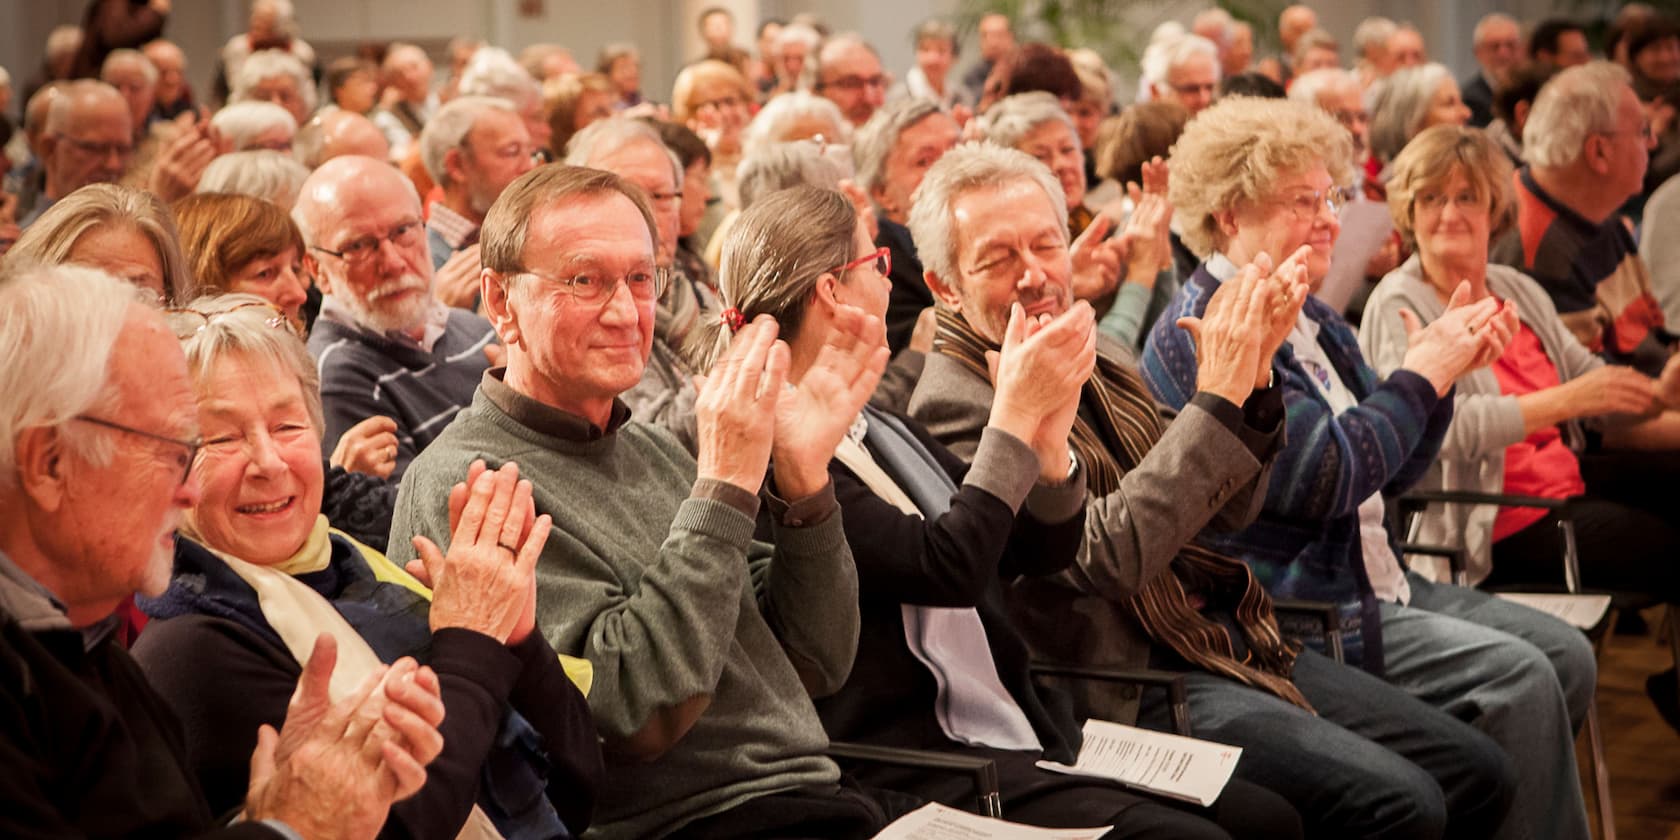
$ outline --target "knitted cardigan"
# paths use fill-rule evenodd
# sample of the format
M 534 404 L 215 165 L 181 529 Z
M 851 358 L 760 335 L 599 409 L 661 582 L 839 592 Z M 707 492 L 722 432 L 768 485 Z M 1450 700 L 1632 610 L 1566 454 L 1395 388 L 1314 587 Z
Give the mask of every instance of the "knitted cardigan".
M 1272 363 L 1284 389 L 1286 442 L 1275 460 L 1263 509 L 1258 521 L 1234 533 L 1205 533 L 1209 546 L 1245 560 L 1274 597 L 1320 600 L 1338 604 L 1346 660 L 1377 674 L 1382 672 L 1380 625 L 1375 596 L 1364 569 L 1357 506 L 1374 493 L 1397 494 L 1417 481 L 1435 458 L 1452 417 L 1452 400 L 1438 398 L 1432 385 L 1419 374 L 1400 369 L 1384 381 L 1365 363 L 1351 328 L 1332 308 L 1309 296 L 1302 312 L 1320 326 L 1318 342 L 1359 404 L 1338 416 L 1287 342 L 1277 350 Z M 1188 333 L 1175 325 L 1179 317 L 1201 316 L 1219 283 L 1204 264 L 1199 267 L 1151 331 L 1140 369 L 1156 399 L 1174 408 L 1182 407 L 1196 394 L 1196 352 Z
M 1465 373 L 1455 386 L 1454 417 L 1441 447 L 1439 460 L 1419 483 L 1430 489 L 1499 493 L 1503 487 L 1506 448 L 1525 439 L 1523 417 L 1515 395 L 1504 395 L 1491 367 Z M 1398 310 L 1411 309 L 1426 324 L 1441 316 L 1445 309 L 1433 286 L 1423 277 L 1419 258 L 1414 256 L 1383 279 L 1369 299 L 1358 335 L 1361 347 L 1378 372 L 1398 369 L 1408 346 Z M 1510 266 L 1488 265 L 1486 284 L 1491 294 L 1515 304 L 1522 323 L 1533 331 L 1564 383 L 1606 364 L 1580 343 L 1561 320 L 1549 296 L 1534 280 Z M 1435 504 L 1426 509 L 1418 521 L 1418 542 L 1467 548 L 1470 582 L 1479 583 L 1491 570 L 1492 531 L 1498 508 L 1487 505 L 1472 506 Z M 1579 423 L 1566 420 L 1565 439 L 1579 439 Z M 1597 418 L 1589 421 L 1595 428 L 1602 425 Z

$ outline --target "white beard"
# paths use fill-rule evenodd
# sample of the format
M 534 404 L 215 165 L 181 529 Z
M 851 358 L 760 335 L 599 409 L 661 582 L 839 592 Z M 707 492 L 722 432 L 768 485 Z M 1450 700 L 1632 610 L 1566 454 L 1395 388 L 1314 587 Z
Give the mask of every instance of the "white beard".
M 429 282 L 410 272 L 374 290 L 364 297 L 353 292 L 335 296 L 361 326 L 382 333 L 396 332 L 411 329 L 423 321 L 432 304 Z M 397 303 L 383 302 L 386 297 L 411 288 L 420 289 L 422 293 Z

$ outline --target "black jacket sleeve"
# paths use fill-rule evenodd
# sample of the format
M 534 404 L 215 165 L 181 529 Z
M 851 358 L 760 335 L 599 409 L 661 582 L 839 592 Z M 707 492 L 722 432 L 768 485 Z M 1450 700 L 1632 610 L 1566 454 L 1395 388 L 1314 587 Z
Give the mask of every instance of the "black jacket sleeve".
M 1040 522 L 1026 511 L 1019 516 L 1004 500 L 974 485 L 961 483 L 968 470 L 962 462 L 936 442 L 913 419 L 904 421 L 959 487 L 946 513 L 931 522 L 904 512 L 872 492 L 852 471 L 835 461 L 830 468 L 843 514 L 844 528 L 858 568 L 861 599 L 939 607 L 974 607 L 997 575 L 1050 574 L 1073 562 L 1083 527 L 1083 515 L 1053 525 Z

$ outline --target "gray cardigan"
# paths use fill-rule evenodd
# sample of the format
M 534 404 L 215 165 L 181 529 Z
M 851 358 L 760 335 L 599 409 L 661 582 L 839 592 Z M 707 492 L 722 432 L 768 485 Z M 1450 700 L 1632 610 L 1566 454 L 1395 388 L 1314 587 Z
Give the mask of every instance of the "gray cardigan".
M 1525 439 L 1523 419 L 1516 397 L 1502 394 L 1493 370 L 1483 366 L 1457 379 L 1454 413 L 1437 462 L 1416 486 L 1420 489 L 1498 493 L 1502 491 L 1506 448 Z M 1379 282 L 1366 306 L 1358 337 L 1363 354 L 1380 375 L 1386 376 L 1400 367 L 1409 343 L 1398 311 L 1410 308 L 1426 324 L 1441 316 L 1446 307 L 1422 273 L 1420 257 L 1414 255 Z M 1533 280 L 1515 268 L 1490 263 L 1487 268 L 1487 287 L 1494 296 L 1514 302 L 1522 323 L 1534 332 L 1565 383 L 1603 365 L 1603 360 L 1586 349 L 1563 324 L 1549 295 Z M 1431 505 L 1421 518 L 1413 538 L 1426 543 L 1467 548 L 1469 580 L 1478 584 L 1491 570 L 1492 531 L 1497 510 L 1493 506 Z M 1565 434 L 1580 439 L 1575 421 L 1569 421 Z

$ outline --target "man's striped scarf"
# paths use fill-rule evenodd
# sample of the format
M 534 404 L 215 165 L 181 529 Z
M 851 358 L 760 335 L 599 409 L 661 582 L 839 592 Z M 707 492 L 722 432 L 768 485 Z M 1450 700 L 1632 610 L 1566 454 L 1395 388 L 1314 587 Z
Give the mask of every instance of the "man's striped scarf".
M 1150 637 L 1196 666 L 1273 694 L 1311 712 L 1311 706 L 1289 678 L 1300 643 L 1282 639 L 1269 597 L 1246 564 L 1192 543 L 1185 544 L 1170 564 L 1170 572 L 1144 583 L 1125 605 Z M 1083 403 L 1072 429 L 1070 444 L 1085 470 L 1088 491 L 1094 499 L 1117 491 L 1125 471 L 1135 467 L 1161 436 L 1163 428 L 1157 408 L 1140 378 L 1122 365 L 1099 355 L 1095 372 L 1083 388 Z M 976 333 L 961 315 L 940 306 L 934 351 L 959 361 L 979 375 L 990 379 L 984 352 L 998 349 Z M 1247 643 L 1249 654 L 1243 661 L 1236 660 L 1227 628 L 1205 616 L 1192 604 L 1191 591 L 1201 596 L 1210 607 L 1226 607 L 1233 615 Z M 1117 442 L 1118 453 L 1105 443 L 1105 438 Z

